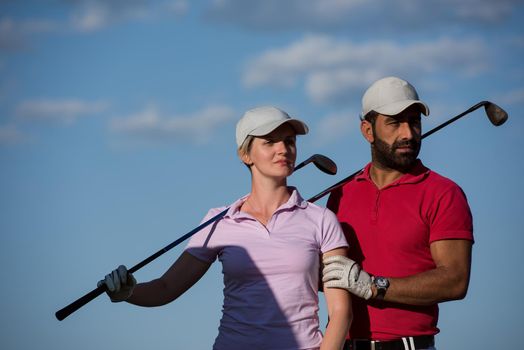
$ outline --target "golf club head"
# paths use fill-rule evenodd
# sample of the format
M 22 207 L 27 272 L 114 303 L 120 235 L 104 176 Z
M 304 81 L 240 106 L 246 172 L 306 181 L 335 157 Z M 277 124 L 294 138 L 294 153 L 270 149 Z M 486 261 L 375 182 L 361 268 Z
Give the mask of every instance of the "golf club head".
M 505 123 L 508 118 L 508 116 L 507 112 L 497 105 L 491 102 L 486 101 L 484 105 L 485 111 L 490 122 L 495 126 L 499 126 Z
M 335 162 L 329 158 L 323 155 L 317 154 L 313 154 L 315 155 L 311 156 L 311 160 L 316 167 L 323 172 L 331 175 L 335 175 L 337 172 L 337 166 Z

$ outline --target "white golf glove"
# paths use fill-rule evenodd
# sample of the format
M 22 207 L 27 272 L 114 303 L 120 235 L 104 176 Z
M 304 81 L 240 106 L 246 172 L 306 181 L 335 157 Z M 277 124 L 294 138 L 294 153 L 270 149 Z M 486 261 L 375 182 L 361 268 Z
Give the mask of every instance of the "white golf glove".
M 99 287 L 104 284 L 108 287 L 106 292 L 110 298 L 112 302 L 119 302 L 127 300 L 132 294 L 137 282 L 133 275 L 129 273 L 127 269 L 124 265 L 120 265 L 117 269 L 113 270 L 111 273 L 106 275 L 104 279 L 99 281 L 96 285 Z
M 337 255 L 323 259 L 324 268 L 323 269 L 323 276 L 322 280 L 325 287 L 334 288 L 341 288 L 346 289 L 351 293 L 367 300 L 371 298 L 372 294 L 371 283 L 372 285 L 372 280 L 369 274 L 365 271 L 354 261 L 344 256 Z

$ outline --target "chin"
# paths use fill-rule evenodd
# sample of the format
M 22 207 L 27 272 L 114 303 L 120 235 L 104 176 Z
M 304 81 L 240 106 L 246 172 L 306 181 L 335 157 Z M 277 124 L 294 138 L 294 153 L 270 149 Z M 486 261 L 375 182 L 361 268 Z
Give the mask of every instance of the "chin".
M 279 172 L 275 174 L 275 177 L 281 178 L 285 178 L 284 179 L 290 176 L 293 172 L 292 170 L 288 170 L 280 172 Z

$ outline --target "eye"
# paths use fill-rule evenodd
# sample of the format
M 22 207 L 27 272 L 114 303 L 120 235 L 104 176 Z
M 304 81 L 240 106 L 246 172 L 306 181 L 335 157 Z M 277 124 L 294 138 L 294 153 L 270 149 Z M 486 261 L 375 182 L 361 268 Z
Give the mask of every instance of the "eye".
M 392 119 L 388 121 L 387 120 L 387 125 L 389 125 L 396 126 L 400 124 L 400 122 L 398 120 Z
M 421 125 L 421 119 L 416 119 L 418 120 L 414 120 L 412 123 L 413 126 L 420 127 Z

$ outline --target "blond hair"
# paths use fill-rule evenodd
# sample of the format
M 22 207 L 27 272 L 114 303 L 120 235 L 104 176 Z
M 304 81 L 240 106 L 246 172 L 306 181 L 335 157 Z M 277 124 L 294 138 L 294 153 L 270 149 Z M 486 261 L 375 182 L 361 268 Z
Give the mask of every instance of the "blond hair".
M 243 157 L 249 155 L 253 141 L 256 138 L 252 135 L 248 135 L 245 139 L 242 144 L 238 149 L 237 151 L 238 155 L 244 164 L 250 169 L 251 165 L 246 163 L 243 161 Z

